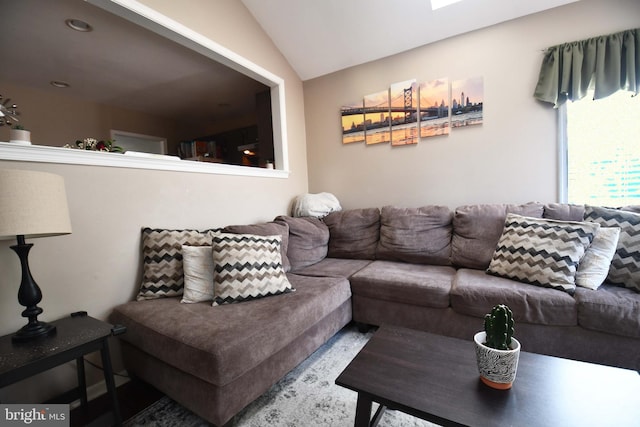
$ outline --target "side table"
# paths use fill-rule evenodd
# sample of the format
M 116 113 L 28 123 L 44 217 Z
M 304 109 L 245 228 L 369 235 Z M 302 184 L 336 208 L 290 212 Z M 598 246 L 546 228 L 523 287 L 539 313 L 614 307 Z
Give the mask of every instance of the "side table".
M 11 384 L 75 359 L 77 368 L 78 386 L 75 390 L 74 397 L 79 395 L 82 405 L 86 407 L 87 403 L 86 383 L 83 356 L 96 351 L 100 351 L 104 373 L 104 377 L 112 407 L 113 417 L 113 425 L 120 426 L 122 423 L 118 403 L 108 344 L 108 338 L 113 335 L 119 335 L 127 330 L 121 326 L 115 326 L 91 317 L 85 312 L 77 312 L 68 317 L 50 323 L 57 327 L 56 334 L 24 343 L 16 343 L 12 341 L 12 335 L 0 336 L 0 388 Z

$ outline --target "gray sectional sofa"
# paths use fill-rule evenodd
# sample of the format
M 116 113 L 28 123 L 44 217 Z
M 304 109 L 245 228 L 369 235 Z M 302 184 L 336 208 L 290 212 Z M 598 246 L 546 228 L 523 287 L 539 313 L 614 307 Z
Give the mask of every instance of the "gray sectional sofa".
M 142 234 L 145 251 L 145 276 L 140 299 L 116 307 L 109 320 L 127 326 L 129 332 L 121 337 L 125 368 L 215 425 L 233 424 L 233 416 L 352 320 L 363 325 L 396 325 L 471 340 L 474 333 L 482 328 L 484 315 L 494 304 L 505 303 L 514 311 L 517 336 L 524 350 L 636 370 L 640 372 L 640 281 L 628 287 L 605 283 L 596 290 L 578 287 L 568 292 L 486 273 L 505 228 L 507 213 L 566 221 L 582 221 L 586 215 L 585 206 L 530 203 L 519 205 L 464 205 L 453 210 L 438 205 L 415 208 L 385 207 L 334 212 L 322 219 L 279 216 L 270 223 L 228 227 L 223 231 L 265 236 L 280 235 L 282 266 L 295 292 L 213 307 L 210 301 L 191 304 L 180 303 L 181 283 L 180 249 L 182 244 L 206 245 L 207 232 L 192 231 L 186 234 L 170 230 L 156 230 L 158 249 L 151 249 L 150 234 Z M 622 212 L 627 237 L 617 244 L 623 255 L 640 263 L 639 243 L 634 240 L 633 231 L 640 228 L 640 214 Z M 613 224 L 593 218 L 589 219 L 603 227 Z M 631 271 L 627 280 L 637 280 L 637 271 Z

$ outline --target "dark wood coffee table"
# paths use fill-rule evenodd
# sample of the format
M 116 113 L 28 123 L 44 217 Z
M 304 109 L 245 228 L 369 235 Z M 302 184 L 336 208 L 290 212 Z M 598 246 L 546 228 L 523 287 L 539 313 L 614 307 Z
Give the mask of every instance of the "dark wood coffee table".
M 377 424 L 386 406 L 443 426 L 564 426 L 640 426 L 640 375 L 634 371 L 530 353 L 521 351 L 517 376 L 512 389 L 504 391 L 492 389 L 479 382 L 472 336 L 466 341 L 403 328 L 381 327 L 336 380 L 336 384 L 358 392 L 355 427 Z M 380 408 L 371 421 L 372 402 L 380 403 Z M 521 344 L 526 350 L 526 341 Z

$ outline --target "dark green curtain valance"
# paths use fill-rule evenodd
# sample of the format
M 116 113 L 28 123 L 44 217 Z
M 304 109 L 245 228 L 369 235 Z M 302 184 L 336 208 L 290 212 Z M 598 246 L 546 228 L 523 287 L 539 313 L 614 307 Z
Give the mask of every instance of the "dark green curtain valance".
M 557 108 L 568 100 L 576 101 L 583 98 L 591 85 L 595 90 L 594 99 L 604 98 L 620 90 L 631 91 L 637 95 L 640 90 L 640 28 L 559 45 L 551 47 L 545 51 L 534 96 L 539 100 L 551 103 Z

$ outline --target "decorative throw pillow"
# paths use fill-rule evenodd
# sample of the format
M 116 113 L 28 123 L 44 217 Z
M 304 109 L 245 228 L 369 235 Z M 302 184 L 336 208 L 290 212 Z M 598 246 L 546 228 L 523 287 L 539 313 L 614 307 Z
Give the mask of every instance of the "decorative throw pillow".
M 614 209 L 592 206 L 586 206 L 585 211 L 585 220 L 594 222 L 606 227 L 620 227 L 620 235 L 617 245 L 616 252 L 613 256 L 606 281 L 612 284 L 626 287 L 634 290 L 640 292 L 640 214 L 632 212 Z
M 508 214 L 505 221 L 505 225 L 487 272 L 491 274 L 539 286 L 557 289 L 573 294 L 575 290 L 575 276 L 578 265 L 587 248 L 591 243 L 599 228 L 598 224 L 574 222 L 566 222 L 536 218 L 525 217 L 513 214 Z
M 283 267 L 286 273 L 291 270 L 291 265 L 288 259 L 287 255 L 289 236 L 289 225 L 285 223 L 267 222 L 269 223 L 264 223 L 244 225 L 232 225 L 224 227 L 221 231 L 226 233 L 243 234 L 251 234 L 264 236 L 279 235 L 281 236 L 281 251 Z
M 196 230 L 175 230 L 143 228 L 142 233 L 143 277 L 137 300 L 145 300 L 166 297 L 172 297 L 182 295 L 183 291 L 184 278 L 182 256 L 182 245 L 201 246 L 210 245 L 210 233 Z
M 184 291 L 181 303 L 194 303 L 213 300 L 214 292 L 213 285 L 214 265 L 212 255 L 212 246 L 194 246 L 182 245 L 183 264 L 184 276 Z
M 576 285 L 595 290 L 604 282 L 608 274 L 613 256 L 615 254 L 620 233 L 620 229 L 616 227 L 605 227 L 601 226 L 585 254 L 578 267 L 575 279 Z
M 236 234 L 216 232 L 212 234 L 212 238 L 214 270 L 214 295 L 213 306 L 243 301 L 290 292 L 294 289 L 287 278 L 282 265 L 281 248 L 281 235 L 263 236 L 247 234 Z

